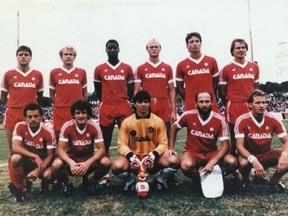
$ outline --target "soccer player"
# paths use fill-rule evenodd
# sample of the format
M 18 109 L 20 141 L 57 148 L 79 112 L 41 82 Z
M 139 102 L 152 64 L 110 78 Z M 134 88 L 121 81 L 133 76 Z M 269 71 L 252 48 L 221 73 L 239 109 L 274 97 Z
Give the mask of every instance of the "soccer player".
M 224 117 L 212 110 L 212 104 L 213 96 L 207 92 L 200 92 L 195 96 L 195 100 L 197 109 L 185 111 L 172 127 L 169 142 L 169 150 L 166 152 L 170 154 L 175 154 L 174 147 L 177 132 L 184 127 L 187 127 L 187 133 L 186 144 L 184 148 L 184 152 L 180 164 L 180 168 L 187 177 L 193 178 L 198 177 L 199 172 L 210 173 L 216 164 L 217 164 L 228 173 L 237 169 L 237 159 L 228 153 L 229 149 L 229 137 L 227 124 Z M 217 140 L 218 138 L 221 143 L 221 147 L 218 149 Z
M 17 122 L 24 121 L 23 110 L 26 105 L 30 103 L 40 103 L 43 97 L 44 85 L 42 74 L 38 71 L 30 67 L 30 63 L 32 59 L 32 52 L 30 48 L 26 46 L 21 46 L 17 49 L 16 54 L 18 65 L 15 69 L 7 71 L 4 75 L 1 84 L 1 100 L 4 105 L 6 105 L 4 124 L 6 132 L 6 137 L 9 149 L 8 164 L 9 173 L 11 173 L 11 165 L 12 145 L 12 141 L 13 131 Z M 12 185 L 10 183 L 9 187 Z
M 50 97 L 55 109 L 53 115 L 53 125 L 55 132 L 57 140 L 59 139 L 59 135 L 61 128 L 64 123 L 72 118 L 70 111 L 71 106 L 76 100 L 80 99 L 87 100 L 88 97 L 87 92 L 87 78 L 85 70 L 74 66 L 74 62 L 77 54 L 75 48 L 67 46 L 60 50 L 59 54 L 61 59 L 63 63 L 62 67 L 51 70 L 50 77 L 49 85 L 50 91 Z
M 131 166 L 136 159 L 142 159 L 147 156 L 153 161 L 153 168 L 147 171 L 151 174 L 156 174 L 160 169 L 161 171 L 156 177 L 154 181 L 156 188 L 160 190 L 168 187 L 166 180 L 169 176 L 175 173 L 178 169 L 179 161 L 175 154 L 167 157 L 163 153 L 168 149 L 168 144 L 165 125 L 163 120 L 150 111 L 151 96 L 145 91 L 140 90 L 136 94 L 133 100 L 135 104 L 135 113 L 124 120 L 120 129 L 118 136 L 118 150 L 121 156 L 115 159 L 112 165 L 112 172 L 120 179 L 126 180 L 125 181 L 124 191 L 134 190 L 136 181 L 130 173 L 135 171 Z
M 133 87 L 134 77 L 132 69 L 130 65 L 124 63 L 119 60 L 118 55 L 120 50 L 118 42 L 112 39 L 107 41 L 106 46 L 106 52 L 108 56 L 108 61 L 96 67 L 94 73 L 94 83 L 95 91 L 96 95 L 101 102 L 100 106 L 99 115 L 99 120 L 100 126 L 102 130 L 105 146 L 107 156 L 109 157 L 109 148 L 110 148 L 113 131 L 116 124 L 120 127 L 123 120 L 132 114 L 131 107 L 129 101 L 133 96 Z M 102 186 L 109 186 L 109 174 L 107 174 L 101 183 Z
M 194 97 L 200 92 L 206 92 L 211 93 L 214 99 L 213 102 L 213 111 L 220 113 L 219 112 L 215 95 L 218 95 L 216 94 L 218 83 L 218 65 L 215 59 L 212 57 L 202 54 L 201 49 L 202 43 L 202 39 L 201 35 L 197 32 L 193 32 L 186 35 L 186 43 L 189 54 L 189 57 L 182 61 L 177 65 L 176 76 L 176 85 L 180 95 L 185 103 L 185 110 L 195 109 Z
M 171 66 L 161 61 L 159 56 L 161 49 L 160 43 L 156 39 L 152 39 L 147 43 L 146 48 L 149 55 L 149 60 L 145 63 L 139 66 L 136 71 L 134 79 L 134 95 L 141 89 L 148 92 L 151 97 L 151 111 L 158 116 L 165 122 L 167 135 L 169 137 L 170 128 L 172 123 L 176 122 L 176 96 L 173 77 L 173 72 Z
M 281 179 L 288 171 L 288 138 L 286 130 L 282 122 L 266 111 L 267 106 L 264 92 L 259 90 L 253 91 L 248 100 L 248 104 L 251 111 L 247 112 L 236 119 L 235 128 L 236 146 L 239 153 L 239 161 L 240 167 L 239 169 L 242 175 L 243 180 L 242 185 L 245 189 L 249 180 L 249 175 L 252 168 L 254 168 L 256 176 L 263 177 L 265 176 L 265 171 L 270 167 L 276 167 L 276 169 L 270 180 L 270 186 L 278 193 L 285 193 L 285 186 L 281 183 Z M 272 144 L 272 138 L 275 133 L 283 145 L 282 149 L 273 149 Z
M 72 120 L 66 122 L 62 127 L 60 134 L 58 145 L 58 158 L 55 159 L 52 165 L 53 170 L 54 173 L 58 174 L 58 179 L 61 180 L 64 186 L 63 191 L 65 195 L 70 195 L 73 185 L 70 180 L 68 175 L 84 177 L 82 184 L 83 187 L 91 187 L 94 192 L 97 189 L 99 180 L 110 170 L 110 161 L 105 155 L 105 149 L 101 130 L 98 124 L 89 118 L 92 116 L 92 109 L 88 101 L 78 100 L 72 104 L 71 109 Z M 88 177 L 93 172 L 95 172 L 89 182 Z M 95 146 L 99 150 L 94 151 Z
M 52 175 L 52 171 L 49 167 L 54 159 L 56 145 L 56 141 L 54 131 L 42 124 L 43 116 L 43 112 L 41 108 L 38 104 L 31 103 L 26 105 L 23 113 L 26 120 L 17 123 L 14 130 L 12 144 L 13 154 L 11 158 L 12 168 L 10 172 L 12 182 L 16 189 L 16 201 L 21 202 L 25 196 L 24 179 L 30 179 L 35 180 L 39 177 L 42 180 L 41 185 L 41 189 L 44 193 L 48 188 L 48 181 Z
M 249 111 L 247 101 L 250 95 L 254 90 L 258 88 L 259 84 L 259 68 L 257 64 L 250 62 L 245 59 L 248 48 L 247 43 L 242 39 L 233 39 L 230 50 L 231 54 L 234 58 L 234 60 L 220 71 L 219 80 L 220 91 L 222 100 L 225 106 L 225 115 L 229 126 L 231 142 L 231 153 L 235 155 L 236 154 L 235 149 L 236 148 L 235 143 L 234 127 L 236 119 L 241 115 Z

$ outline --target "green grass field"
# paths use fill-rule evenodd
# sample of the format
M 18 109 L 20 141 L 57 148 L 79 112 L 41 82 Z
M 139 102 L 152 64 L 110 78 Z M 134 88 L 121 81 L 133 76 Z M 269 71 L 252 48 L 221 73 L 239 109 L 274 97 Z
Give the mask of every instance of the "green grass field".
M 251 183 L 249 190 L 243 191 L 235 186 L 225 186 L 225 191 L 222 197 L 217 199 L 208 199 L 204 198 L 199 187 L 192 184 L 191 180 L 187 178 L 178 170 L 177 178 L 181 183 L 178 187 L 174 187 L 162 192 L 155 191 L 151 189 L 150 193 L 146 199 L 138 199 L 135 193 L 122 193 L 123 184 L 118 179 L 111 174 L 111 187 L 104 189 L 99 189 L 98 194 L 91 194 L 76 188 L 73 193 L 69 198 L 64 198 L 60 192 L 51 192 L 44 195 L 39 192 L 40 181 L 36 180 L 32 185 L 36 188 L 36 192 L 27 194 L 27 198 L 23 203 L 17 204 L 9 194 L 7 186 L 9 181 L 9 176 L 6 165 L 2 165 L 7 163 L 7 146 L 6 142 L 5 131 L 0 131 L 0 211 L 0 215 L 137 215 L 230 215 L 288 215 L 288 195 L 282 195 L 276 194 L 266 185 L 262 186 Z M 181 156 L 186 136 L 186 132 L 184 128 L 178 133 L 176 149 Z M 115 148 L 116 139 L 118 130 L 115 129 L 112 144 Z M 112 161 L 118 154 L 117 149 L 112 148 Z M 76 187 L 80 184 L 80 178 L 74 177 L 73 181 Z M 276 148 L 282 147 L 276 137 L 274 144 Z M 288 188 L 288 174 L 283 181 Z M 267 177 L 269 177 L 273 169 L 267 172 Z M 288 129 L 288 121 L 283 123 Z M 149 176 L 149 181 L 153 181 L 153 176 Z

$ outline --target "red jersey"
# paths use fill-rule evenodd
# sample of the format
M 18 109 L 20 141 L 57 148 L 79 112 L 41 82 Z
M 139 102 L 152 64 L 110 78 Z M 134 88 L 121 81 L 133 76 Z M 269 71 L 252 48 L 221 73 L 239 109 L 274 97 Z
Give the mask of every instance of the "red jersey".
M 185 110 L 195 109 L 195 96 L 200 92 L 207 92 L 212 94 L 214 99 L 213 110 L 217 110 L 216 100 L 214 92 L 213 83 L 213 78 L 218 77 L 218 65 L 216 61 L 213 57 L 205 56 L 207 55 L 202 55 L 200 59 L 196 60 L 190 57 L 189 57 L 182 61 L 177 65 L 176 77 L 176 81 L 184 81 L 185 87 Z
M 220 71 L 219 80 L 219 84 L 222 85 L 227 85 L 226 98 L 227 102 L 229 100 L 233 102 L 244 102 L 246 103 L 248 99 L 251 94 L 255 89 L 255 83 L 259 83 L 259 68 L 257 64 L 247 61 L 243 65 L 233 61 L 233 62 L 226 66 Z
M 88 120 L 87 122 L 87 126 L 82 130 L 80 130 L 77 126 L 76 121 L 73 119 L 64 124 L 61 129 L 60 136 L 59 140 L 68 143 L 68 146 L 67 153 L 69 157 L 76 161 L 86 160 L 92 156 L 93 156 L 94 152 L 94 147 L 95 143 L 98 143 L 103 141 L 102 133 L 100 128 L 98 124 L 92 120 Z
M 244 138 L 244 146 L 250 153 L 255 155 L 260 154 L 266 153 L 272 149 L 272 139 L 275 132 L 279 139 L 287 135 L 285 127 L 282 122 L 275 117 L 271 114 L 265 111 L 263 120 L 259 123 L 253 116 L 251 112 L 249 112 L 244 114 L 237 118 L 235 125 L 235 138 Z
M 52 70 L 50 74 L 50 78 L 49 85 L 50 89 L 51 89 L 55 90 L 56 94 L 55 99 L 55 107 L 70 107 L 75 101 L 79 99 L 83 99 L 83 97 L 82 92 L 83 88 L 87 87 L 87 79 L 86 72 L 85 70 L 80 68 L 74 67 L 72 69 L 68 70 L 62 67 L 61 68 L 57 68 Z
M 6 105 L 7 107 L 24 108 L 27 104 L 32 103 L 37 103 L 37 93 L 43 91 L 44 91 L 44 84 L 42 75 L 38 70 L 31 69 L 25 73 L 18 69 L 13 69 L 15 70 L 10 70 L 5 73 L 1 83 L 1 90 L 8 93 L 8 100 Z
M 41 159 L 45 159 L 47 156 L 47 150 L 56 148 L 56 140 L 55 136 L 54 131 L 43 124 L 41 122 L 39 128 L 34 134 L 31 130 L 27 122 L 26 121 L 22 121 L 17 123 L 13 132 L 13 136 L 12 140 L 19 140 L 23 142 L 24 148 L 28 150 L 28 151 L 38 155 Z
M 138 67 L 135 74 L 134 81 L 136 83 L 140 83 L 142 87 L 143 90 L 148 92 L 150 94 L 151 98 L 168 98 L 168 90 L 167 88 L 168 84 L 172 83 L 174 82 L 173 77 L 173 72 L 171 66 L 162 62 L 161 61 L 156 64 L 153 63 L 149 61 L 144 64 Z
M 116 104 L 121 101 L 126 100 L 128 100 L 127 85 L 128 84 L 133 83 L 134 80 L 132 68 L 127 64 L 120 62 L 116 65 L 114 66 L 112 65 L 108 62 L 105 63 L 100 65 L 95 68 L 94 75 L 94 81 L 100 83 L 101 81 L 102 89 L 102 101 L 106 103 L 110 103 Z
M 184 150 L 185 151 L 203 154 L 210 152 L 216 151 L 218 150 L 217 141 L 218 137 L 220 141 L 229 140 L 228 128 L 224 117 L 219 114 L 212 111 L 208 119 L 204 121 L 200 117 L 197 109 L 193 109 L 195 110 L 186 111 L 182 114 L 175 124 L 176 124 L 178 128 L 187 127 L 187 133 L 186 144 Z

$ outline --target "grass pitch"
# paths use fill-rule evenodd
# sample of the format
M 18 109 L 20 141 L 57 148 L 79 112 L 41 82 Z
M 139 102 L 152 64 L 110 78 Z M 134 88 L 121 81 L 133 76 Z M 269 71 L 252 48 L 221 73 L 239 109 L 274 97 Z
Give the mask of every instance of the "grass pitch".
M 0 130 L 0 215 L 106 215 L 169 215 L 263 215 L 288 215 L 288 195 L 282 195 L 276 194 L 266 185 L 260 185 L 250 184 L 249 190 L 243 191 L 235 186 L 226 185 L 224 194 L 221 198 L 215 199 L 208 199 L 204 198 L 200 188 L 192 184 L 191 180 L 187 178 L 179 171 L 176 176 L 181 183 L 178 187 L 169 188 L 167 191 L 159 192 L 151 189 L 147 199 L 141 199 L 137 198 L 136 194 L 131 192 L 127 193 L 122 192 L 123 183 L 111 174 L 111 185 L 109 188 L 101 189 L 95 194 L 85 191 L 76 188 L 73 193 L 69 198 L 64 198 L 60 192 L 51 192 L 44 195 L 39 192 L 40 181 L 36 180 L 33 184 L 36 190 L 34 193 L 27 194 L 27 198 L 23 203 L 17 204 L 9 194 L 7 186 L 9 181 L 9 176 L 6 165 L 2 165 L 7 163 L 7 146 L 5 132 Z M 178 132 L 176 147 L 177 152 L 181 157 L 186 135 L 186 130 L 184 129 Z M 113 136 L 111 155 L 112 160 L 118 156 L 116 145 L 116 140 L 118 132 L 116 127 Z M 74 177 L 73 181 L 76 187 L 80 184 L 81 178 Z M 281 144 L 276 137 L 274 143 L 275 148 L 280 148 Z M 288 175 L 287 174 L 283 180 L 287 188 L 288 184 Z M 267 172 L 267 178 L 271 175 L 273 169 Z M 288 129 L 288 121 L 283 123 Z M 153 181 L 153 176 L 149 176 L 149 181 Z

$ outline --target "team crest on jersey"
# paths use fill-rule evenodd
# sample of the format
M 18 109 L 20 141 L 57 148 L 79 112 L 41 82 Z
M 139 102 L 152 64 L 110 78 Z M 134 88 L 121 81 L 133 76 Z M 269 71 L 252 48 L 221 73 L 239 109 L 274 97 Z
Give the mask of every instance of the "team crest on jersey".
M 148 129 L 149 134 L 150 133 L 153 133 L 154 132 L 154 128 L 150 126 Z
M 253 69 L 251 68 L 248 70 L 253 71 Z
M 86 137 L 90 137 L 90 134 L 88 133 L 87 132 Z
M 269 130 L 269 126 L 266 126 L 265 129 L 268 130 Z
M 204 66 L 208 66 L 208 63 L 206 62 L 205 61 Z
M 148 71 L 147 67 L 146 69 L 145 67 L 144 71 Z
M 14 79 L 17 79 L 17 76 L 13 76 Z
M 186 68 L 190 68 L 190 65 L 187 65 Z
M 105 68 L 104 72 L 108 72 L 107 68 L 106 70 Z
M 212 133 L 214 130 L 214 128 L 212 127 L 209 129 Z
M 164 73 L 165 69 L 165 68 L 161 68 L 161 69 Z
M 32 80 L 35 81 L 35 77 L 32 77 Z
M 122 69 L 119 71 L 122 73 L 126 72 Z
M 77 74 L 75 74 L 75 77 L 79 77 L 79 75 Z
M 38 141 L 43 142 L 43 138 L 42 137 L 38 139 L 40 140 Z
M 135 137 L 137 133 L 135 130 L 132 130 L 130 133 L 131 136 Z
M 233 68 L 232 71 L 235 72 L 236 70 L 236 68 Z
M 196 126 L 196 124 L 197 123 L 193 122 L 193 126 Z
M 59 73 L 59 76 L 62 76 L 62 73 Z

